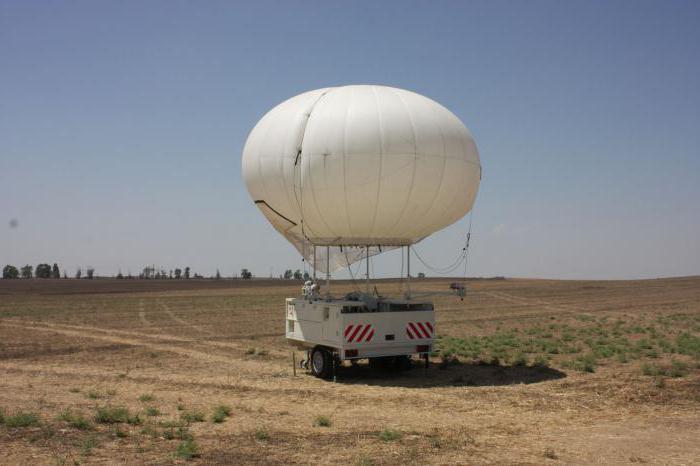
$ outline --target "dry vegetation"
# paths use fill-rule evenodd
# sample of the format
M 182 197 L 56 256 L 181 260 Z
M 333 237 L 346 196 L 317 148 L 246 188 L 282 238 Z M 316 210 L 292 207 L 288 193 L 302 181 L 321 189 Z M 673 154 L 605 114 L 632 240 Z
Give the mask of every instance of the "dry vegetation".
M 592 282 L 529 280 L 473 281 L 465 300 L 444 296 L 436 298 L 439 350 L 432 369 L 415 368 L 407 373 L 379 373 L 363 365 L 343 370 L 336 384 L 303 374 L 292 377 L 290 349 L 283 340 L 283 299 L 298 292 L 298 286 L 269 281 L 236 282 L 32 281 L 0 281 L 0 464 L 148 463 L 325 464 L 623 463 L 678 464 L 698 463 L 700 447 L 700 277 L 642 281 Z M 445 290 L 449 281 L 425 280 L 416 285 L 423 290 Z M 398 284 L 384 281 L 377 288 L 387 293 L 396 292 Z M 351 284 L 335 285 L 335 290 L 351 290 Z

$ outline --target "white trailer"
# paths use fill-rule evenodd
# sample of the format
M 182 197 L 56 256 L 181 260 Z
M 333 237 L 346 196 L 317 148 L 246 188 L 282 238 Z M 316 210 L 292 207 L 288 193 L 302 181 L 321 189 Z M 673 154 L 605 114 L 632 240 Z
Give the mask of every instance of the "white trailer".
M 307 351 L 306 363 L 316 377 L 329 378 L 334 375 L 336 366 L 346 360 L 369 359 L 370 364 L 385 366 L 391 362 L 401 368 L 410 366 L 410 356 L 417 353 L 424 358 L 427 366 L 435 335 L 434 309 L 432 303 L 401 299 L 378 299 L 362 294 L 352 294 L 342 299 L 324 299 L 316 297 L 286 298 L 286 338 L 296 347 Z

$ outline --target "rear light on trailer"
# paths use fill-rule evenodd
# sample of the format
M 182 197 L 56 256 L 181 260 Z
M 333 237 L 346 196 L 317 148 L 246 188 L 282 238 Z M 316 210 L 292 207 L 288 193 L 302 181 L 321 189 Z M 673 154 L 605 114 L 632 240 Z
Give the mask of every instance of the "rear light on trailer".
M 358 355 L 359 354 L 357 349 L 346 349 L 344 353 L 346 358 L 357 357 Z
M 421 353 L 426 353 L 430 351 L 430 346 L 428 345 L 417 345 L 416 348 L 416 352 Z

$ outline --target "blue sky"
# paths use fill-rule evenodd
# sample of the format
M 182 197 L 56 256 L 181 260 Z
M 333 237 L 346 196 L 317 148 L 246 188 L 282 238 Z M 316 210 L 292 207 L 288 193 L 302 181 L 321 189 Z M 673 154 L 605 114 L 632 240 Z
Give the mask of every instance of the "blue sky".
M 240 154 L 247 134 L 261 116 L 280 101 L 309 89 L 345 84 L 374 83 L 410 89 L 439 101 L 461 118 L 474 134 L 481 154 L 484 176 L 474 212 L 469 275 L 569 278 L 631 278 L 699 274 L 700 265 L 700 3 L 692 1 L 476 2 L 174 2 L 39 2 L 6 0 L 0 4 L 0 265 L 58 261 L 71 275 L 77 266 L 94 266 L 98 273 L 136 272 L 151 262 L 167 269 L 187 265 L 208 276 L 218 269 L 228 276 L 246 267 L 263 276 L 302 266 L 299 255 L 269 226 L 250 200 L 240 175 Z M 467 224 L 466 219 L 417 245 L 422 256 L 437 267 L 450 263 L 460 251 Z M 397 275 L 400 265 L 397 253 L 388 253 L 373 260 L 375 275 Z

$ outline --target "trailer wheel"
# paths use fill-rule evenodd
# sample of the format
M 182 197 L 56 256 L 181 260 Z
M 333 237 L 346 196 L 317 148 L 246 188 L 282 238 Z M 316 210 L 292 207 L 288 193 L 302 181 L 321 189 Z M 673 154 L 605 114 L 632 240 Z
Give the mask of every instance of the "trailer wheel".
M 333 362 L 331 354 L 325 349 L 321 347 L 317 347 L 312 350 L 310 363 L 312 374 L 317 377 L 325 379 L 329 379 L 331 377 L 333 369 Z
M 412 369 L 411 368 L 412 362 L 410 356 L 406 355 L 401 355 L 403 356 L 396 356 L 394 361 L 396 369 L 400 371 L 404 371 Z

